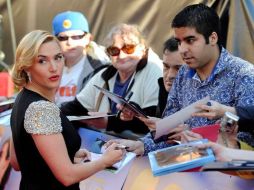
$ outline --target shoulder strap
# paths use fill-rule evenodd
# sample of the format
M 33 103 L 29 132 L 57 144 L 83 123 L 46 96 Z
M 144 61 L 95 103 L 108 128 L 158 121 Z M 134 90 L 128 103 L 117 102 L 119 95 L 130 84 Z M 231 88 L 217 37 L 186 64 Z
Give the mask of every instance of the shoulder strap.
M 104 95 L 101 91 L 96 102 L 95 111 L 98 112 L 99 110 L 100 105 L 103 97 Z M 102 88 L 104 88 L 108 90 L 109 90 L 109 86 L 107 81 L 106 81 L 103 86 Z M 109 110 L 107 111 L 110 111 L 110 107 Z
M 93 70 L 95 71 L 93 71 L 85 77 L 84 78 L 82 81 L 82 84 L 81 89 L 85 88 L 84 87 L 91 78 L 101 70 L 109 66 L 108 64 L 104 64 L 106 65 L 101 65 L 101 66 L 95 69 Z
M 99 59 L 95 59 L 91 56 L 87 54 L 87 58 L 90 63 L 91 67 L 94 69 L 96 69 L 103 65 L 104 65 Z

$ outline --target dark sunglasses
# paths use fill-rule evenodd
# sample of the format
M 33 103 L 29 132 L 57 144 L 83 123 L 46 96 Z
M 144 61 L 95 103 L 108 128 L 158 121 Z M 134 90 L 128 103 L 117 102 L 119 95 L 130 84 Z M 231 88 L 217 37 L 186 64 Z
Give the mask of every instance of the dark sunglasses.
M 119 55 L 121 50 L 125 53 L 127 54 L 131 54 L 134 53 L 136 45 L 130 44 L 125 44 L 121 49 L 117 48 L 119 47 L 111 46 L 106 49 L 108 54 L 111 56 L 117 56 Z
M 87 33 L 85 33 L 81 35 L 66 36 L 57 36 L 58 40 L 61 41 L 66 41 L 70 38 L 73 40 L 79 40 L 83 38 Z

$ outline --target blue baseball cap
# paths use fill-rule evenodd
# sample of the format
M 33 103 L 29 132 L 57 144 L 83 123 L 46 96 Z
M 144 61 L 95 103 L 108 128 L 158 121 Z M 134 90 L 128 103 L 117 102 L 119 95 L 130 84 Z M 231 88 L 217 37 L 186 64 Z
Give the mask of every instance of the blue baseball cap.
M 53 20 L 52 23 L 52 24 L 53 33 L 56 37 L 59 33 L 71 30 L 81 30 L 85 32 L 89 32 L 89 27 L 88 22 L 84 15 L 81 13 L 80 12 L 66 11 L 67 12 L 63 12 L 56 15 Z

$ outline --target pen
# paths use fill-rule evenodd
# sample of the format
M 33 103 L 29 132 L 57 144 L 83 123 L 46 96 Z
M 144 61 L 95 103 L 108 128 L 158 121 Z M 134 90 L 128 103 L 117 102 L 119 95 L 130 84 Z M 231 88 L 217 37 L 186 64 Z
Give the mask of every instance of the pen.
M 115 148 L 116 150 L 121 149 L 125 149 L 126 151 L 129 147 L 126 146 L 121 144 L 117 144 Z M 101 141 L 101 146 L 102 146 L 108 142 L 102 139 L 97 138 L 96 141 Z
M 119 149 L 123 150 L 123 149 L 127 150 L 129 148 L 127 146 L 119 144 L 116 144 L 118 145 L 114 148 L 117 150 Z
M 182 145 L 181 141 L 177 140 L 171 140 L 174 142 L 180 145 L 181 143 Z
M 128 93 L 125 100 L 127 101 L 125 102 L 129 102 L 129 101 L 133 94 L 132 90 L 129 94 Z M 122 111 L 123 110 L 119 110 L 117 113 L 116 117 L 118 117 L 119 118 Z M 124 107 L 124 104 L 123 105 Z
M 133 94 L 132 90 L 127 96 L 126 99 L 127 103 L 129 101 Z

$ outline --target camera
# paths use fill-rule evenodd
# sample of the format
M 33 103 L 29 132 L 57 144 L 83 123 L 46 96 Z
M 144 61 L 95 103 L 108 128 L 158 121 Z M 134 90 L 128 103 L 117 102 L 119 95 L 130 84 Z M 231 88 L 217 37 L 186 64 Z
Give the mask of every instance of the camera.
M 225 112 L 225 113 L 221 121 L 220 126 L 220 130 L 223 132 L 229 132 L 233 133 L 235 130 L 237 126 L 237 121 L 238 123 L 239 118 L 238 116 L 230 112 Z

